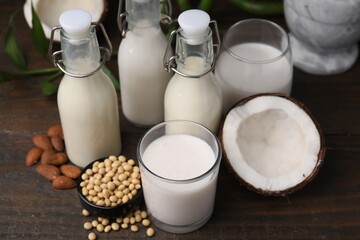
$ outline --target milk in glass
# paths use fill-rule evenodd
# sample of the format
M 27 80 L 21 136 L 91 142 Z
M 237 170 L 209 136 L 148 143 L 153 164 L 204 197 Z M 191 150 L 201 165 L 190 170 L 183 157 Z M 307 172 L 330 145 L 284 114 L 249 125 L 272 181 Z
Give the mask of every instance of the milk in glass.
M 291 91 L 293 70 L 292 66 L 286 57 L 284 56 L 276 60 L 272 60 L 282 55 L 281 51 L 269 45 L 258 43 L 242 43 L 231 47 L 226 51 L 222 51 L 218 59 L 215 73 L 219 80 L 219 84 L 222 90 L 225 109 L 229 109 L 231 106 L 242 98 L 258 93 L 267 92 L 272 93 L 283 93 L 289 96 Z M 246 61 L 236 58 L 230 54 L 235 54 L 248 61 Z
M 216 189 L 216 177 L 210 176 L 198 182 L 189 183 L 181 185 L 162 183 L 148 173 L 142 173 L 142 183 L 146 190 L 144 194 L 147 206 L 150 210 L 153 217 L 160 221 L 173 225 L 178 225 L 182 226 L 197 222 L 212 212 Z M 167 179 L 178 180 L 185 180 L 194 178 L 200 176 L 205 173 L 215 164 L 216 158 L 214 152 L 208 144 L 200 139 L 189 135 L 168 135 L 157 139 L 148 146 L 143 155 L 143 161 L 152 172 L 157 175 Z M 188 207 L 181 207 L 186 205 Z

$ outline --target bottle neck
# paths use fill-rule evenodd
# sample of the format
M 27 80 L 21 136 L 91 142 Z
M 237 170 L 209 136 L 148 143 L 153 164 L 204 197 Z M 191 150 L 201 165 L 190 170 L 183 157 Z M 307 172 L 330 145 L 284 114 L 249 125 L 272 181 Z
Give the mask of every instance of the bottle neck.
M 212 31 L 208 27 L 207 32 L 204 36 L 200 37 L 192 37 L 184 35 L 183 31 L 181 30 L 177 33 L 176 48 L 177 59 L 176 60 L 178 70 L 183 71 L 188 74 L 201 74 L 209 70 L 214 60 L 213 44 L 212 35 Z
M 100 63 L 100 52 L 96 34 L 96 29 L 92 26 L 89 32 L 88 36 L 81 38 L 73 38 L 69 36 L 63 31 L 61 31 L 61 43 L 62 55 L 63 63 L 67 71 L 73 74 L 85 74 L 90 72 L 94 70 L 99 67 Z
M 128 27 L 130 31 L 134 30 L 136 28 L 144 29 L 147 28 L 160 28 L 159 22 L 160 20 L 160 0 L 126 0 L 125 6 L 127 14 L 126 19 L 128 23 Z

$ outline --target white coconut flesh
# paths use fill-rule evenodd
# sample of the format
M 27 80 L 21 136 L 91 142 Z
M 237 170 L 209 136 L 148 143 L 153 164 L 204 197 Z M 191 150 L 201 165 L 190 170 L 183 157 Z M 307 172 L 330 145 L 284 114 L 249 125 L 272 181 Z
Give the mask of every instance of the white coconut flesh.
M 59 22 L 59 18 L 62 13 L 70 9 L 75 8 L 80 8 L 85 10 L 89 12 L 92 16 L 92 22 L 99 22 L 107 10 L 107 4 L 106 0 L 26 0 L 23 9 L 24 14 L 26 21 L 30 28 L 32 28 L 32 24 L 31 1 L 42 24 L 46 38 L 50 38 L 51 34 L 51 29 L 56 26 L 60 25 Z M 58 31 L 54 37 L 54 41 L 60 41 L 60 36 Z
M 321 147 L 321 141 L 318 129 L 309 115 L 301 108 L 293 102 L 285 98 L 270 95 L 268 96 L 261 96 L 254 98 L 242 105 L 234 107 L 227 115 L 225 119 L 222 131 L 222 135 L 223 147 L 228 161 L 235 172 L 244 181 L 255 188 L 265 192 L 280 192 L 288 190 L 302 182 L 311 175 L 319 163 L 318 158 Z

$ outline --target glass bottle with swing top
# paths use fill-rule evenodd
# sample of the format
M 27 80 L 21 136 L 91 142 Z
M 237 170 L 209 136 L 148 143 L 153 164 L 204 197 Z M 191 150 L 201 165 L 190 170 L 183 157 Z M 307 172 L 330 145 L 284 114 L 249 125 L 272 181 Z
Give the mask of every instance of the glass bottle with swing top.
M 103 72 L 102 67 L 106 60 L 110 58 L 111 48 L 111 44 L 102 25 L 91 22 L 91 15 L 87 12 L 81 9 L 72 9 L 65 12 L 59 18 L 60 26 L 53 29 L 49 49 L 49 54 L 55 65 L 59 67 L 65 74 L 59 86 L 57 97 L 61 123 L 63 129 L 66 151 L 69 158 L 74 164 L 80 167 L 84 167 L 93 161 L 111 155 L 118 155 L 121 151 L 120 127 L 117 94 L 113 84 L 107 75 Z M 101 28 L 109 46 L 109 50 L 103 47 L 99 47 L 95 28 L 97 25 Z M 60 34 L 61 38 L 61 50 L 52 53 L 53 38 L 55 30 L 61 30 Z M 101 51 L 105 51 L 105 56 L 101 57 Z

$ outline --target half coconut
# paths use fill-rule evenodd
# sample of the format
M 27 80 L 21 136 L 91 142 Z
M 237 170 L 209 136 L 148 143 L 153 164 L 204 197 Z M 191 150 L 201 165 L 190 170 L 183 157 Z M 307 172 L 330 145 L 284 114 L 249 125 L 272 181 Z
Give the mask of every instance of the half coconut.
M 287 195 L 301 188 L 313 179 L 322 163 L 325 155 L 325 147 L 322 133 L 318 123 L 305 105 L 293 98 L 278 94 L 260 94 L 243 99 L 231 109 L 226 116 L 220 132 L 220 137 L 224 153 L 225 161 L 231 170 L 243 185 L 252 190 L 265 195 Z
M 89 12 L 92 16 L 92 22 L 101 22 L 105 17 L 108 11 L 108 4 L 107 0 L 26 0 L 26 1 L 23 7 L 24 16 L 29 27 L 32 28 L 32 17 L 31 4 L 33 4 L 35 10 L 41 22 L 46 37 L 49 39 L 51 35 L 51 29 L 56 26 L 60 25 L 59 22 L 59 18 L 62 13 L 70 9 L 75 8 L 81 8 Z M 54 41 L 60 41 L 60 33 L 56 32 L 54 37 Z

